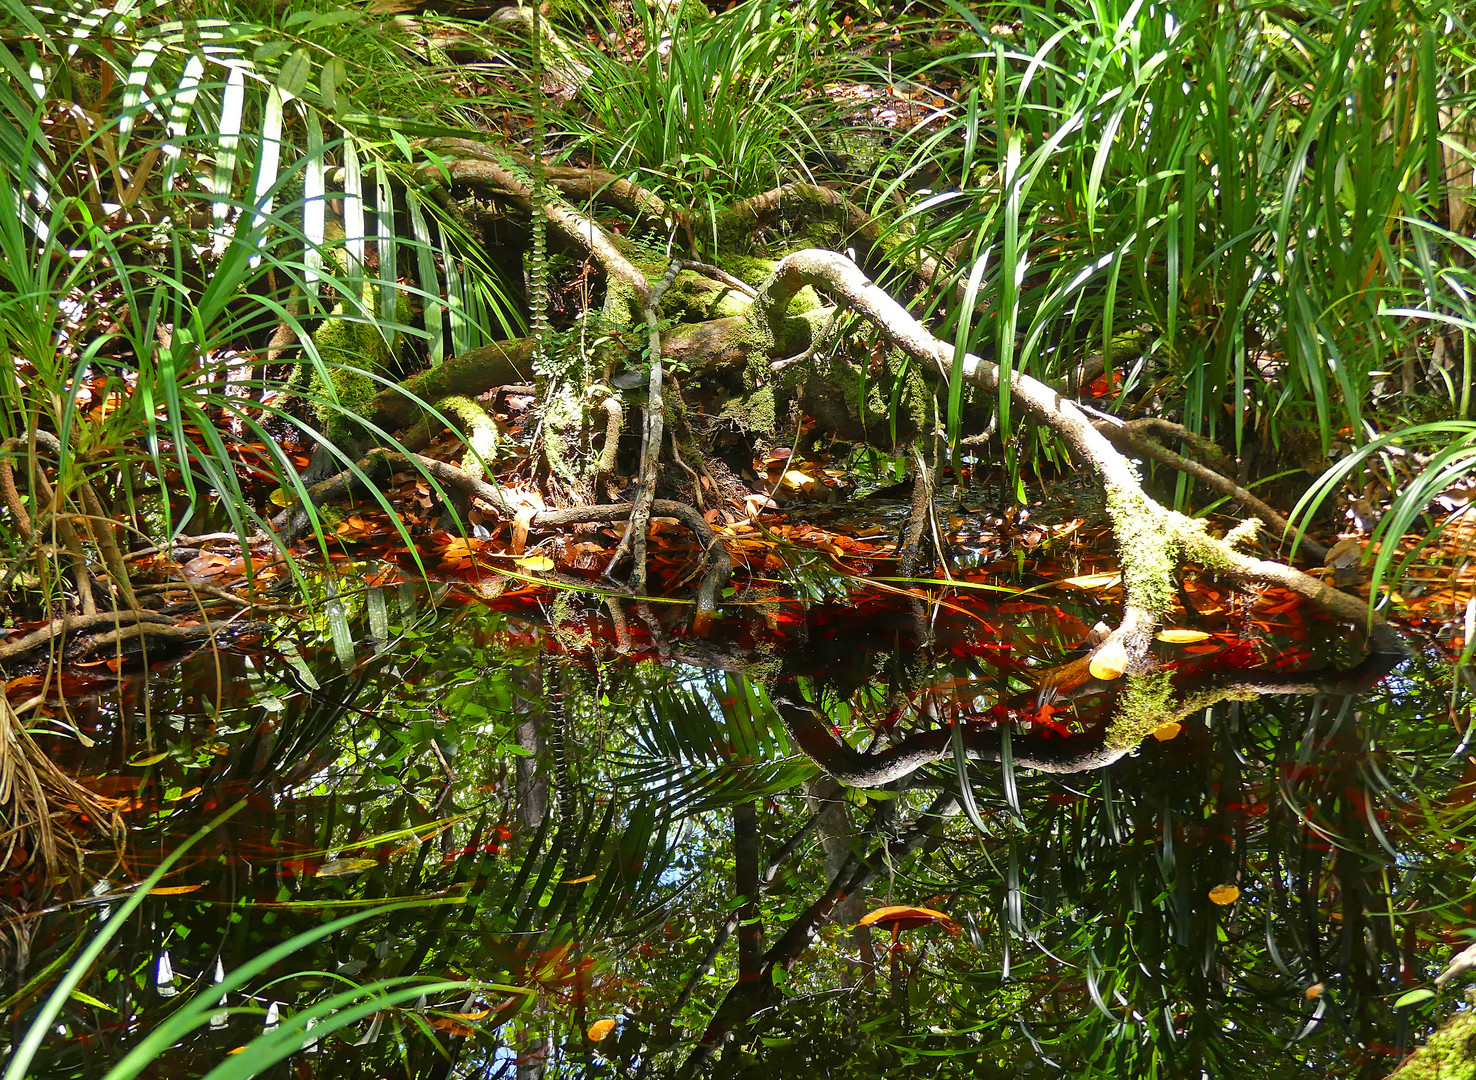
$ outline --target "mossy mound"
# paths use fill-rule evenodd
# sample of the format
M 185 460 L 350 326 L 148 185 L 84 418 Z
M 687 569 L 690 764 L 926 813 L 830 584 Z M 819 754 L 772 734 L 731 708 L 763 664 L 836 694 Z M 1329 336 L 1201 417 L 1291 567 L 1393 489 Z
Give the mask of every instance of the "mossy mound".
M 367 433 L 360 419 L 373 413 L 374 396 L 385 387 L 381 379 L 394 379 L 399 373 L 400 333 L 392 330 L 387 341 L 383 325 L 365 319 L 362 312 L 342 301 L 311 337 L 323 364 L 322 369 L 306 360 L 300 362 L 290 381 L 303 388 L 325 440 L 341 447 L 352 447 L 364 441 Z M 365 284 L 362 295 L 363 310 L 377 314 L 380 300 L 379 285 Z M 398 299 L 397 321 L 407 326 L 414 313 L 403 294 Z

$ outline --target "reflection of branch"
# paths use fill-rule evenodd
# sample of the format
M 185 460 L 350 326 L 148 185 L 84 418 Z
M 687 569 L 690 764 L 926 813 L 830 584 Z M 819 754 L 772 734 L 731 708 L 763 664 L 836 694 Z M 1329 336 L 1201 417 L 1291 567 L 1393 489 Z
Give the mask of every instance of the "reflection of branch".
M 923 846 L 939 821 L 955 812 L 953 796 L 939 796 L 903 836 L 882 845 L 866 859 L 850 856 L 831 880 L 825 893 L 794 919 L 766 953 L 756 977 L 735 983 L 729 990 L 695 1048 L 677 1073 L 678 1078 L 692 1078 L 734 1030 L 771 1002 L 775 993 L 773 977 L 776 968 L 786 969 L 807 950 L 841 899 L 863 888 L 887 868 L 911 856 Z M 894 803 L 888 801 L 874 813 L 863 834 L 867 840 L 878 835 L 892 819 Z
M 1131 751 L 1158 724 L 1178 720 L 1213 703 L 1234 696 L 1273 694 L 1354 694 L 1366 690 L 1396 666 L 1401 657 L 1375 652 L 1352 669 L 1303 672 L 1197 672 L 1173 682 L 1174 695 L 1157 698 L 1151 716 L 1127 716 L 1129 710 L 1147 699 L 1131 692 L 1153 673 L 1118 684 L 1092 680 L 1077 686 L 1071 696 L 1123 686 L 1119 714 L 1109 723 L 1087 732 L 1065 736 L 1045 732 L 1011 733 L 1011 755 L 1016 765 L 1042 772 L 1060 774 L 1084 772 L 1109 765 Z M 918 731 L 885 750 L 863 753 L 846 744 L 813 705 L 772 694 L 772 700 L 794 742 L 825 771 L 844 784 L 855 787 L 878 787 L 907 777 L 924 766 L 946 759 L 952 752 L 952 728 Z M 1002 754 L 1001 728 L 964 729 L 963 744 L 970 760 L 1000 762 Z M 1081 660 L 1060 670 L 1075 671 Z M 1137 737 L 1124 737 L 1131 730 Z
M 868 753 L 857 751 L 831 732 L 828 724 L 811 705 L 772 695 L 773 702 L 795 743 L 825 771 L 847 786 L 873 788 L 904 778 L 926 765 L 943 760 L 952 753 L 952 728 L 918 731 L 887 749 Z M 1066 737 L 1042 733 L 1011 733 L 1011 750 L 1015 764 L 1049 773 L 1074 773 L 1102 767 L 1118 759 L 1124 752 L 1107 749 L 1102 731 Z M 1002 739 L 999 727 L 966 729 L 962 738 L 970 760 L 1001 761 Z
M 702 959 L 694 969 L 680 994 L 671 1008 L 672 1015 L 677 1015 L 684 1009 L 709 968 L 738 924 L 739 915 L 735 912 L 719 927 Z M 775 852 L 761 875 L 760 884 L 762 888 L 767 889 L 783 865 L 808 838 L 818 825 L 822 814 L 820 809 L 811 812 L 805 823 Z

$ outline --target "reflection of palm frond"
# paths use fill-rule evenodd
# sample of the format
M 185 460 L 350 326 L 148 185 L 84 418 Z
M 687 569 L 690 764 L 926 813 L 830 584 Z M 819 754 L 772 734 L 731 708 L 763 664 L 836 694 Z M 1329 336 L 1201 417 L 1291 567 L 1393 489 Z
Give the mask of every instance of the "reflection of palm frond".
M 484 911 L 496 910 L 496 921 L 511 934 L 594 937 L 601 936 L 626 937 L 645 933 L 664 920 L 675 890 L 663 882 L 673 861 L 669 836 L 672 819 L 668 809 L 656 801 L 643 801 L 627 808 L 622 822 L 615 800 L 604 805 L 588 804 L 567 820 L 556 824 L 552 816 L 545 818 L 510 880 L 490 885 L 483 898 Z
M 729 674 L 721 680 L 695 681 L 656 692 L 647 704 L 645 721 L 636 737 L 637 749 L 616 756 L 629 770 L 616 779 L 617 787 L 646 793 L 683 815 L 740 803 L 790 790 L 819 771 L 812 761 L 792 751 L 783 723 L 761 688 L 745 677 Z

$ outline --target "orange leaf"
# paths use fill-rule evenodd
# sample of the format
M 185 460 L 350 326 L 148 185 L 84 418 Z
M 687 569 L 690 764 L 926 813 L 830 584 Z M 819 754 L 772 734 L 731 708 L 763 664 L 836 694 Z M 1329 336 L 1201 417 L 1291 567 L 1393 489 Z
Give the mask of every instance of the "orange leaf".
M 932 923 L 936 923 L 956 936 L 962 931 L 956 921 L 943 912 L 934 909 L 904 905 L 882 907 L 871 912 L 862 917 L 857 926 L 876 925 L 882 927 L 889 927 L 898 931 L 917 927 Z
M 1167 741 L 1176 737 L 1181 732 L 1181 726 L 1178 722 L 1170 721 L 1161 724 L 1154 730 L 1152 734 L 1155 739 L 1159 741 Z
M 1227 906 L 1235 902 L 1239 894 L 1239 889 L 1233 885 L 1223 884 L 1210 889 L 1208 895 L 1212 903 L 1222 906 Z
M 157 887 L 150 889 L 148 895 L 156 896 L 175 895 L 180 895 L 193 892 L 203 887 L 203 883 L 185 885 Z
M 616 1025 L 617 1021 L 610 1018 L 606 1018 L 597 1021 L 590 1025 L 587 1034 L 590 1042 L 599 1042 L 606 1038 Z

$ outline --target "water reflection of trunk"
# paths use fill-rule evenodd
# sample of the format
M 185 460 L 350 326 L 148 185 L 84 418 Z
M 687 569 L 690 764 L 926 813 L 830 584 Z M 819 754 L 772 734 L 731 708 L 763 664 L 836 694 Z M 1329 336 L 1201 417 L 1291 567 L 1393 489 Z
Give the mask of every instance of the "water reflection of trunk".
M 941 840 L 940 821 L 958 811 L 953 796 L 940 796 L 914 821 L 913 826 L 891 841 L 880 839 L 895 821 L 895 802 L 882 802 L 860 835 L 858 848 L 877 841 L 877 848 L 864 857 L 850 852 L 824 893 L 789 923 L 784 931 L 765 952 L 756 978 L 736 981 L 729 989 L 696 1046 L 676 1074 L 680 1080 L 696 1076 L 728 1038 L 763 1009 L 777 1002 L 779 995 L 774 983 L 775 969 L 787 970 L 810 946 L 824 925 L 832 920 L 837 905 L 844 896 L 857 895 L 876 877 L 924 850 L 931 850 Z
M 553 680 L 546 655 L 541 663 L 514 668 L 513 680 L 515 688 L 514 706 L 524 717 L 514 730 L 515 742 L 526 752 L 515 760 L 515 818 L 526 836 L 533 836 L 550 811 L 551 771 L 548 744 L 553 721 L 549 705 Z M 553 1042 L 547 1037 L 532 1037 L 516 1048 L 516 1080 L 543 1080 Z M 544 1010 L 540 1000 L 533 1005 L 528 1026 L 530 1033 L 539 1027 L 538 1014 Z M 531 903 L 531 898 L 524 896 L 523 903 Z
M 549 721 L 544 694 L 544 664 L 516 667 L 513 677 L 516 688 L 514 707 L 522 711 L 524 719 L 514 730 L 516 744 L 526 752 L 516 760 L 515 785 L 515 816 L 524 830 L 537 830 L 549 810 L 550 772 L 546 750 Z
M 824 858 L 826 880 L 835 880 L 848 859 L 854 854 L 858 844 L 858 836 L 842 799 L 842 787 L 827 777 L 805 782 L 804 790 L 812 812 L 817 815 L 817 830 Z M 875 961 L 870 931 L 856 925 L 865 912 L 865 885 L 840 899 L 831 916 L 837 924 L 853 927 L 850 938 L 865 981 L 871 981 Z M 853 972 L 842 973 L 842 985 L 850 987 L 856 984 Z
M 732 809 L 734 836 L 735 875 L 737 892 L 747 900 L 738 910 L 738 941 L 739 979 L 745 981 L 757 977 L 762 958 L 763 930 L 758 899 L 760 888 L 760 836 L 756 802 L 736 804 Z

